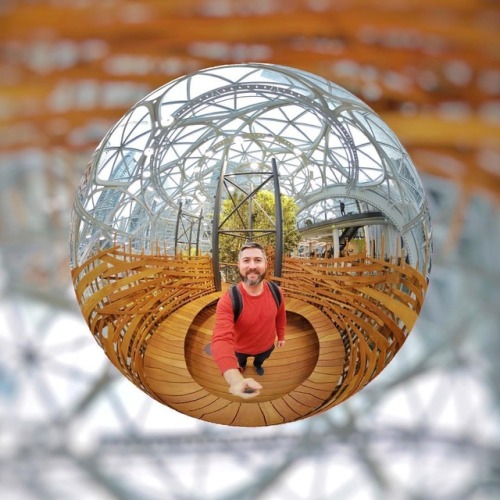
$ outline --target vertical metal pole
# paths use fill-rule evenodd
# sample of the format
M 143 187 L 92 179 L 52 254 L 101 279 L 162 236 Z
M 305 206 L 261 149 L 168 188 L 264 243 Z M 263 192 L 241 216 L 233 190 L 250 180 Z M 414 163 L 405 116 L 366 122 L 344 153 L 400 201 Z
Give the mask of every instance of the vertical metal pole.
M 253 226 L 253 196 L 249 196 L 248 201 L 248 228 L 250 232 L 248 234 L 247 239 L 246 237 L 248 243 L 248 241 L 253 241 L 253 230 L 252 232 Z M 252 193 L 254 188 L 252 180 L 250 178 L 250 188 L 249 192 Z
M 188 257 L 191 257 L 192 239 L 193 231 L 193 227 L 192 218 L 190 221 L 189 231 L 188 242 Z
M 175 233 L 174 240 L 174 255 L 177 256 L 178 237 L 180 222 L 182 214 L 182 201 L 179 201 L 179 207 L 177 217 Z
M 199 245 L 201 229 L 202 224 L 203 220 L 203 209 L 201 209 L 200 214 L 198 221 L 198 226 L 196 238 L 196 256 L 199 256 L 200 248 L 199 250 Z
M 227 161 L 224 161 L 221 170 L 214 202 L 214 210 L 212 226 L 212 266 L 214 277 L 214 284 L 217 291 L 221 291 L 222 287 L 220 271 L 219 246 L 219 227 L 221 207 L 222 203 L 221 201 L 226 169 L 227 165 Z
M 272 170 L 274 187 L 275 203 L 275 237 L 276 241 L 275 250 L 275 256 L 274 275 L 277 277 L 281 277 L 282 273 L 283 255 L 283 220 L 281 199 L 277 165 L 275 158 L 272 158 Z

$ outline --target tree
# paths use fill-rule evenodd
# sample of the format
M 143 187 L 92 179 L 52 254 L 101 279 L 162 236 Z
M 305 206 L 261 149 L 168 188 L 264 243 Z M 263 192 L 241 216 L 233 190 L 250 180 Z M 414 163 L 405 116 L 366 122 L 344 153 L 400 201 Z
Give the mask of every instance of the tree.
M 219 256 L 221 265 L 236 265 L 239 250 L 247 239 L 259 243 L 266 249 L 266 253 L 270 259 L 274 259 L 275 240 L 275 197 L 271 191 L 260 190 L 250 199 L 244 201 L 244 194 L 237 194 L 231 199 L 227 199 L 223 202 L 220 220 L 222 224 L 221 231 L 230 231 L 229 235 L 221 233 L 219 237 Z M 296 224 L 297 207 L 293 198 L 281 194 L 281 199 L 283 223 L 283 246 L 285 255 L 289 255 L 296 249 L 301 237 Z M 227 280 L 233 281 L 233 273 L 229 273 Z M 237 233 L 242 230 L 249 230 L 244 232 Z M 242 203 L 236 211 L 235 208 Z

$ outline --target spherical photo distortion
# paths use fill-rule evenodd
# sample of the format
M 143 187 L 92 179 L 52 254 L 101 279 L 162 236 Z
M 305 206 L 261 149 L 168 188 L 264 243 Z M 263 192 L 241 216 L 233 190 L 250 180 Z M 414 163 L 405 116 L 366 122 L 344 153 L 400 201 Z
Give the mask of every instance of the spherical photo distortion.
M 357 393 L 381 372 L 398 352 L 414 325 L 424 301 L 431 264 L 431 224 L 424 192 L 415 168 L 396 136 L 372 109 L 345 89 L 316 75 L 288 67 L 256 63 L 213 67 L 179 78 L 155 90 L 132 107 L 105 136 L 85 169 L 73 208 L 70 241 L 72 279 L 79 304 L 93 336 L 117 369 L 150 397 L 186 415 L 209 422 L 235 426 L 266 426 L 295 421 L 326 411 Z M 240 280 L 236 264 L 240 247 L 247 241 L 258 242 L 267 252 L 267 279 L 282 287 L 286 312 L 286 343 L 266 361 L 266 373 L 257 379 L 263 387 L 258 396 L 246 400 L 232 394 L 210 350 L 217 303 L 230 286 Z

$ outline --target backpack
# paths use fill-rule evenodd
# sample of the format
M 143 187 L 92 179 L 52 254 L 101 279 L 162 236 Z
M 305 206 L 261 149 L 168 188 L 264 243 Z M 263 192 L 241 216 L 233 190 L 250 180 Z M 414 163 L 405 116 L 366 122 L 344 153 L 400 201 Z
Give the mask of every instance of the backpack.
M 233 308 L 234 320 L 235 324 L 238 319 L 243 307 L 243 302 L 241 293 L 238 287 L 239 286 L 235 284 L 230 287 L 229 292 Z M 278 285 L 275 283 L 270 281 L 266 281 L 267 284 L 272 294 L 278 308 L 280 307 L 282 298 Z

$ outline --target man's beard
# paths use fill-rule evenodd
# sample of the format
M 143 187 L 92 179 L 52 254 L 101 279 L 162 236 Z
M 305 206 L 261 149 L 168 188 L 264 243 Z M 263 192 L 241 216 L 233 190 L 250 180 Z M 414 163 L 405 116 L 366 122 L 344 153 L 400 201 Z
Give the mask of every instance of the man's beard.
M 258 275 L 256 279 L 249 279 L 247 276 L 243 275 L 240 271 L 240 277 L 241 279 L 246 285 L 253 286 L 257 285 L 263 281 L 266 276 L 266 272 L 265 272 L 261 274 L 255 271 L 256 272 L 249 272 L 246 274 L 256 274 Z

